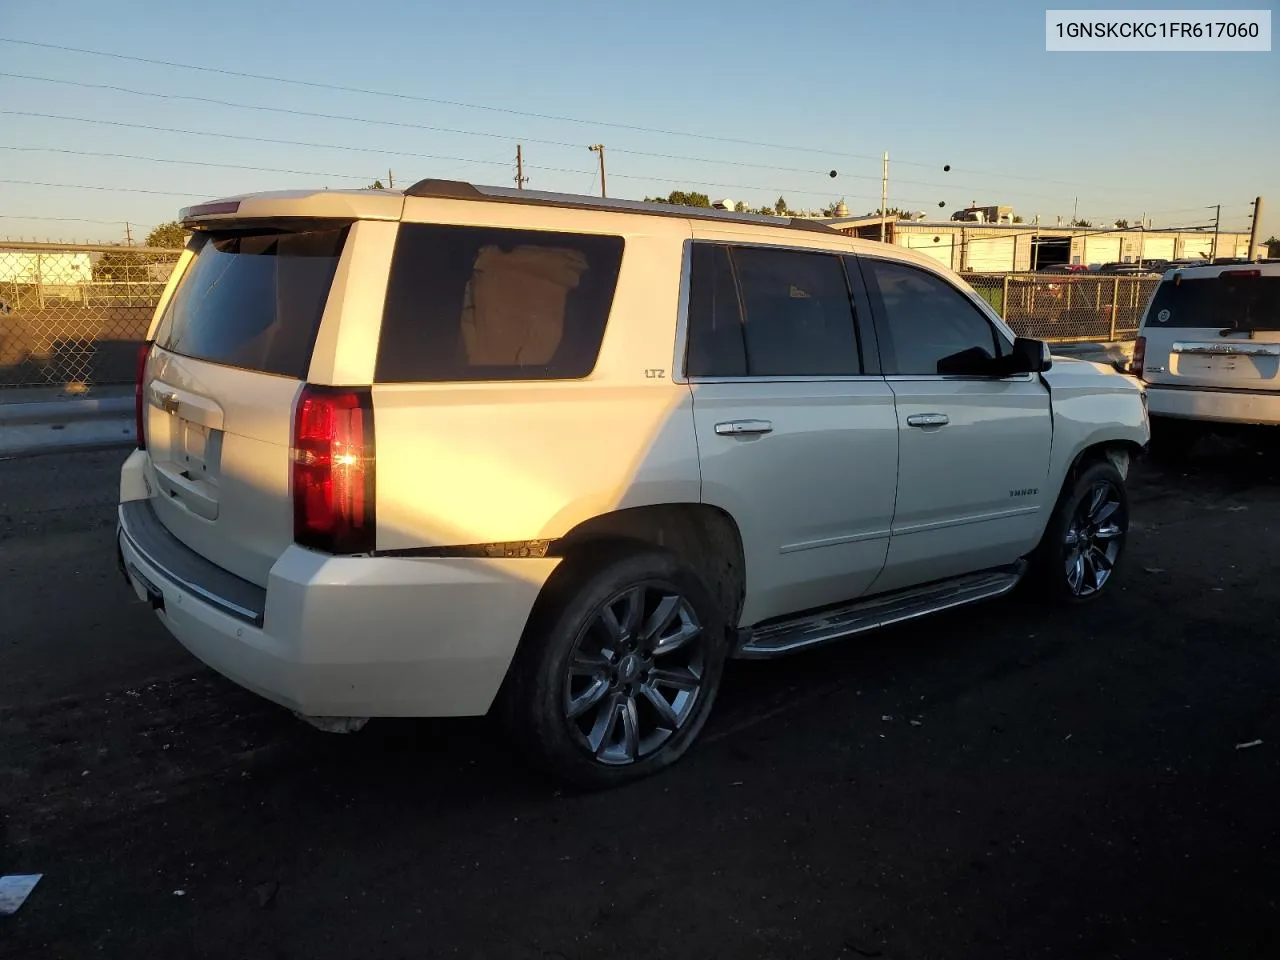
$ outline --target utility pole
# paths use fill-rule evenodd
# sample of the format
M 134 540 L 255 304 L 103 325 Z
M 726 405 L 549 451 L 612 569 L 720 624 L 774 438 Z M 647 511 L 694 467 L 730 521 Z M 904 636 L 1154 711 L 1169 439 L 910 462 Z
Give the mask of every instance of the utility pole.
M 886 229 L 889 161 L 889 153 L 885 150 L 882 160 L 882 183 L 880 215 L 880 242 L 886 242 Z
M 1218 252 L 1220 217 L 1221 204 L 1215 205 L 1215 219 L 1214 232 L 1210 262 L 1211 263 L 1215 262 L 1217 258 Z
M 1072 225 L 1074 226 L 1078 220 L 1078 197 L 1075 197 L 1073 201 L 1073 212 Z
M 1137 263 L 1140 268 L 1144 258 L 1145 242 L 1146 220 L 1145 210 L 1142 214 L 1140 222 L 1140 243 Z
M 523 189 L 527 179 L 523 173 L 523 168 L 522 145 L 518 143 L 516 155 L 516 174 L 515 181 L 518 189 Z
M 133 241 L 130 222 L 125 222 L 125 241 L 127 246 L 133 246 Z
M 394 180 L 392 171 L 389 167 L 388 172 L 388 180 L 387 189 L 394 189 Z
M 1252 221 L 1251 223 L 1248 256 L 1249 261 L 1254 261 L 1258 260 L 1256 252 L 1258 244 L 1258 238 L 1263 207 L 1263 200 L 1262 196 L 1257 196 L 1253 204 Z
M 599 161 L 599 169 L 601 185 L 601 194 L 602 198 L 607 197 L 606 184 L 605 147 L 602 143 L 589 146 L 589 150 L 598 153 Z

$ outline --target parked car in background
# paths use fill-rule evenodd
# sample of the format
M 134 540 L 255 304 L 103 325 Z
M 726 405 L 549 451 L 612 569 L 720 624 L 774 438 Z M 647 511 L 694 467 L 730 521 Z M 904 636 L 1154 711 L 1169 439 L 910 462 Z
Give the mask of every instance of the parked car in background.
M 1153 431 L 1153 451 L 1170 458 L 1187 454 L 1202 435 L 1212 428 L 1280 425 L 1280 263 L 1249 263 L 1192 267 L 1170 270 L 1160 283 L 1142 319 L 1131 369 L 1146 385 Z
M 328 727 L 351 728 L 367 717 L 500 714 L 524 753 L 569 782 L 600 788 L 645 775 L 676 761 L 696 738 L 715 699 L 726 658 L 773 658 L 943 609 L 999 597 L 1027 578 L 1047 599 L 1073 605 L 1103 597 L 1117 577 L 1129 523 L 1126 470 L 1149 437 L 1142 392 L 1132 380 L 1096 364 L 1051 357 L 1044 342 L 1018 338 L 975 292 L 929 257 L 795 220 L 425 180 L 404 191 L 316 191 L 250 195 L 188 208 L 182 220 L 194 233 L 156 312 L 137 380 L 138 447 L 122 468 L 118 551 L 130 585 L 189 650 L 231 679 Z
M 1135 263 L 1110 263 L 1100 266 L 1097 272 L 1101 275 L 1128 276 L 1144 276 L 1155 275 L 1159 272 L 1153 268 Z

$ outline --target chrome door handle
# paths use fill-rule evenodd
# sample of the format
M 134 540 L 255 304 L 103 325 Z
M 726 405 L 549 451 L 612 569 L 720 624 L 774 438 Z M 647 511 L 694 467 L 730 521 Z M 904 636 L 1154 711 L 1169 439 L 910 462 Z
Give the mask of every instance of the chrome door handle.
M 748 436 L 768 434 L 773 430 L 772 422 L 765 420 L 734 420 L 715 423 L 715 433 L 722 436 Z
M 949 418 L 946 414 L 936 413 L 926 413 L 924 414 L 915 414 L 907 416 L 907 425 L 914 427 L 934 427 L 949 425 Z

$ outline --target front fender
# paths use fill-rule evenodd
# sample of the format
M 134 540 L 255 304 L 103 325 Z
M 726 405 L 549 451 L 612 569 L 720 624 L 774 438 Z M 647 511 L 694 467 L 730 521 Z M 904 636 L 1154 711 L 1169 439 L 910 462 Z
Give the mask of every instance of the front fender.
M 1049 476 L 1052 495 L 1056 497 L 1071 466 L 1086 449 L 1104 444 L 1121 444 L 1145 449 L 1150 439 L 1150 428 L 1144 392 L 1137 381 L 1102 364 L 1085 361 L 1055 358 L 1052 368 L 1042 375 L 1051 392 L 1054 431 Z

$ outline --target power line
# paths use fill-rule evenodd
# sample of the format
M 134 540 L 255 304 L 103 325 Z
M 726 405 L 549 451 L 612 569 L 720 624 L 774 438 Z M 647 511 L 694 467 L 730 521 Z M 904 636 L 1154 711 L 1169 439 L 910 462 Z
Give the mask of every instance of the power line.
M 260 111 L 316 119 L 323 119 L 492 139 L 509 140 L 513 138 L 503 134 L 426 124 L 305 110 L 294 108 L 240 102 L 202 96 L 143 90 L 104 83 L 95 83 L 0 71 L 1 77 L 109 91 L 134 96 L 199 103 L 236 109 Z M 695 162 L 828 177 L 830 172 L 736 160 L 701 157 L 612 147 L 610 152 L 634 156 L 688 162 Z M 988 189 L 956 181 L 945 183 L 907 179 L 895 179 L 893 183 L 933 187 L 946 190 L 974 191 Z M 543 145 L 578 149 L 581 144 L 518 135 L 515 139 Z M 882 177 L 847 173 L 839 174 L 844 179 L 864 180 L 878 182 Z M 1060 198 L 1061 194 L 1024 191 L 1023 195 Z
M 510 140 L 509 135 L 467 129 L 341 114 L 337 114 L 225 100 L 209 97 L 144 90 L 103 83 L 96 83 L 0 71 L 0 77 L 110 91 L 134 96 L 199 103 L 236 109 L 250 110 L 317 119 L 323 119 L 492 139 Z M 611 152 L 634 156 L 688 162 L 694 162 L 804 174 L 826 176 L 830 173 L 811 169 L 733 160 L 664 153 L 623 148 L 611 148 Z M 946 183 L 899 178 L 894 178 L 894 183 L 968 192 L 985 191 L 989 188 L 954 180 Z M 518 136 L 514 139 L 543 145 L 578 149 L 581 144 L 533 137 Z M 839 174 L 844 179 L 879 181 L 881 177 L 847 173 Z M 1022 195 L 1061 199 L 1062 194 L 1021 190 Z M 1054 182 L 1032 177 L 1024 177 L 1032 182 Z M 998 176 L 1003 175 L 970 171 L 975 175 Z
M 273 138 L 250 135 L 188 129 L 94 118 L 77 117 L 28 111 L 0 110 L 0 115 L 18 116 L 111 126 L 193 136 L 201 136 L 250 142 L 340 150 L 351 152 L 369 153 L 382 156 L 392 156 L 445 161 L 449 162 L 506 165 L 508 161 L 495 161 L 374 148 L 344 144 L 323 143 Z M 578 173 L 585 171 L 573 170 L 562 171 Z M 558 168 L 541 168 L 553 170 Z
M 69 217 L 0 214 L 0 219 L 14 219 L 59 222 L 75 222 L 117 226 L 130 222 L 139 227 L 145 227 L 156 226 L 156 224 L 146 223 L 141 223 L 137 221 L 127 220 L 123 218 L 115 220 Z
M 249 165 L 231 164 L 206 161 L 152 157 L 106 152 L 76 150 L 65 148 L 19 146 L 0 145 L 0 150 L 51 153 L 98 158 L 122 159 L 135 161 L 199 166 L 224 169 L 279 173 L 303 176 L 314 176 L 362 181 L 370 181 L 377 178 L 365 175 L 310 171 Z
M 342 114 L 336 114 L 259 104 L 246 103 L 199 96 L 133 89 L 110 84 L 94 83 L 8 72 L 0 72 L 1 77 L 72 86 L 79 88 L 104 90 L 136 96 L 187 101 L 231 108 L 269 112 L 316 119 L 325 119 L 476 137 L 527 142 L 543 145 L 579 149 L 582 145 L 578 143 L 523 136 L 512 137 L 505 134 Z M 660 159 L 718 164 L 804 174 L 828 176 L 828 172 L 805 168 L 788 167 L 744 161 L 709 158 L 611 147 L 611 152 Z M 842 174 L 848 179 L 879 179 L 871 177 L 853 174 Z
M 879 161 L 879 156 L 816 148 L 793 144 L 781 144 L 709 134 L 534 112 L 427 96 L 240 71 L 84 48 L 0 36 L 0 42 L 165 67 L 302 87 L 455 107 L 548 121 L 582 124 L 646 133 L 836 157 Z M 1106 192 L 1122 189 L 1087 183 L 1008 173 L 971 170 L 969 174 L 1069 186 L 1081 186 Z M 897 159 L 896 164 L 937 170 L 938 164 Z M 1125 192 L 1156 194 L 1156 191 L 1130 191 Z
M 141 188 L 111 187 L 97 185 L 53 183 L 42 181 L 35 181 L 12 179 L 0 179 L 0 184 L 34 186 L 67 189 L 82 189 L 111 192 L 150 194 L 163 196 L 187 198 L 196 198 L 188 192 L 162 191 Z M 207 197 L 197 197 L 202 200 Z
M 199 96 L 133 89 L 112 84 L 93 83 L 9 72 L 0 72 L 0 76 L 37 82 L 67 85 L 79 88 L 105 90 L 135 96 L 193 102 L 238 109 L 251 110 L 318 119 L 324 119 L 444 133 L 493 139 L 511 139 L 507 135 L 487 132 L 341 114 L 335 114 L 258 104 L 246 103 Z M 613 152 L 634 156 L 689 162 L 694 162 L 815 175 L 820 173 L 812 169 L 781 166 L 744 161 L 710 158 L 613 147 Z M 988 187 L 980 187 L 957 180 L 944 183 L 900 178 L 893 183 L 967 192 L 989 191 Z M 1040 178 L 969 171 L 975 175 L 999 177 L 1003 176 L 1035 182 L 1062 183 L 1070 184 L 1070 181 L 1057 181 Z M 578 148 L 581 144 L 530 137 L 518 138 L 543 145 Z M 1061 199 L 1061 194 L 1021 190 L 1022 195 Z M 868 175 L 846 173 L 841 175 L 846 179 L 875 181 L 879 178 Z M 498 165 L 500 161 L 489 161 L 442 157 L 438 159 Z M 822 191 L 804 191 L 814 195 L 827 195 Z M 901 200 L 910 203 L 932 201 Z M 303 146 L 327 146 L 299 143 Z M 713 183 L 709 181 L 693 181 L 704 184 Z M 634 179 L 645 179 L 640 176 L 633 176 Z M 269 172 L 272 168 L 259 168 Z M 342 149 L 334 144 L 331 148 Z M 280 82 L 294 82 L 289 79 Z M 793 193 L 803 192 L 793 189 Z M 542 168 L 552 170 L 558 168 Z
M 547 121 L 581 124 L 669 136 L 679 136 L 711 141 L 860 159 L 877 159 L 869 155 L 865 155 L 721 136 L 637 125 L 548 114 L 426 96 L 239 71 L 199 65 L 6 37 L 0 37 L 0 42 L 166 67 L 275 83 L 279 83 L 338 92 L 351 93 L 484 111 Z
M 396 156 L 506 166 L 510 161 L 492 161 L 388 150 L 344 144 L 332 144 L 187 129 L 92 118 L 77 117 L 22 111 L 0 110 L 0 115 L 35 117 L 81 123 L 96 124 L 193 136 L 203 136 L 243 141 L 370 153 L 386 156 Z M 728 189 L 756 190 L 770 193 L 776 191 L 785 194 L 831 197 L 831 191 L 818 191 L 777 185 L 747 184 L 659 177 L 635 174 L 615 174 L 616 178 L 622 179 L 722 187 Z M 581 175 L 587 174 L 586 170 L 526 164 L 526 169 Z M 328 175 L 324 174 L 309 174 L 299 171 L 299 175 Z M 929 202 L 905 200 L 901 202 Z M 156 159 L 139 157 L 140 160 Z

